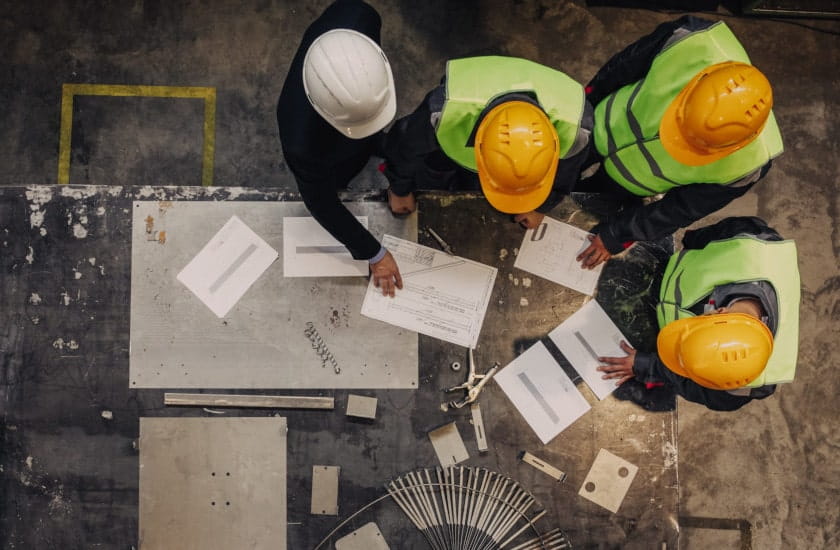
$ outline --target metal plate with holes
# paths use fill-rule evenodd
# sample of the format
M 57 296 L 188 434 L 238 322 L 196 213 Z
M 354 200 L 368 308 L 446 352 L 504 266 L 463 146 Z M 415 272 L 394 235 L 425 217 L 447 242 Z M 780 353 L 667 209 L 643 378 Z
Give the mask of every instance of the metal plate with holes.
M 286 549 L 286 419 L 281 417 L 261 418 L 140 418 L 139 489 L 139 550 L 174 548 L 182 550 L 218 550 L 234 548 Z
M 346 536 L 335 541 L 335 550 L 391 550 L 385 541 L 376 523 L 370 522 Z
M 367 285 L 366 277 L 283 278 L 283 217 L 309 215 L 301 202 L 193 202 L 137 201 L 133 202 L 130 350 L 130 387 L 203 388 L 417 388 L 418 373 L 417 334 L 361 316 L 360 311 Z M 175 277 L 234 214 L 278 252 L 281 257 L 260 276 L 224 318 L 219 318 Z M 379 239 L 385 233 L 416 241 L 416 215 L 403 220 L 394 218 L 383 203 L 359 202 L 347 204 L 354 215 L 367 216 L 370 230 Z M 310 321 L 340 368 L 338 375 L 331 364 L 324 364 L 304 331 Z
M 312 481 L 311 504 L 310 512 L 314 515 L 338 515 L 338 499 L 340 467 L 334 466 L 314 465 L 312 469 Z
M 591 468 L 584 481 L 578 494 L 616 514 L 638 470 L 638 467 L 602 448 L 599 452 Z

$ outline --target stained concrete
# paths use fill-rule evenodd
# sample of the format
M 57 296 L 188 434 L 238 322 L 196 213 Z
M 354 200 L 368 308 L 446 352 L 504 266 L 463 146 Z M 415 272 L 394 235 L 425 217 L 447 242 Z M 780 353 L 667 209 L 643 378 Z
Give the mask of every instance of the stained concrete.
M 272 198 L 294 189 L 277 140 L 273 106 L 301 32 L 328 2 L 47 2 L 37 0 L 0 6 L 0 145 L 0 185 L 16 188 L 0 192 L 0 266 L 0 347 L 3 351 L 1 381 L 3 508 L 0 517 L 0 544 L 6 547 L 114 548 L 137 523 L 118 521 L 136 510 L 135 410 L 157 411 L 159 403 L 141 392 L 120 403 L 127 384 L 127 323 L 114 299 L 127 289 L 129 250 L 124 246 L 85 246 L 87 235 L 109 228 L 116 238 L 130 230 L 108 199 L 110 191 L 46 190 L 35 186 L 57 182 L 61 84 L 76 83 L 211 86 L 217 88 L 215 183 L 225 188 L 195 195 L 196 200 L 248 196 L 248 188 L 273 188 Z M 836 21 L 746 19 L 721 8 L 707 17 L 726 21 L 774 85 L 775 109 L 787 150 L 766 178 L 747 195 L 703 223 L 731 214 L 760 215 L 786 237 L 797 239 L 802 279 L 800 358 L 795 382 L 735 413 L 714 413 L 684 401 L 678 402 L 680 516 L 730 519 L 705 525 L 748 525 L 752 548 L 837 547 L 840 531 L 836 496 L 840 490 L 840 438 L 835 417 L 840 383 L 831 373 L 838 348 L 840 277 L 837 180 L 838 156 L 840 26 Z M 676 14 L 563 2 L 498 0 L 453 2 L 372 2 L 383 16 L 383 45 L 393 65 L 398 91 L 398 114 L 407 114 L 441 76 L 446 58 L 493 53 L 527 57 L 558 68 L 584 83 L 611 54 Z M 106 99 L 89 97 L 75 104 L 69 183 L 114 186 L 115 197 L 154 198 L 153 185 L 196 185 L 200 180 L 199 110 L 190 100 Z M 744 547 L 731 529 L 700 528 L 703 522 L 684 520 L 681 548 Z M 654 549 L 659 543 L 658 534 L 630 519 L 614 528 Z M 590 547 L 622 547 L 615 533 L 589 533 Z M 96 364 L 73 364 L 82 346 L 97 350 Z M 43 365 L 34 362 L 48 351 L 66 361 Z M 67 478 L 84 490 L 66 494 Z M 103 449 L 112 461 L 90 462 Z M 25 447 L 11 447 L 24 431 Z M 100 416 L 105 409 L 114 413 L 111 422 Z

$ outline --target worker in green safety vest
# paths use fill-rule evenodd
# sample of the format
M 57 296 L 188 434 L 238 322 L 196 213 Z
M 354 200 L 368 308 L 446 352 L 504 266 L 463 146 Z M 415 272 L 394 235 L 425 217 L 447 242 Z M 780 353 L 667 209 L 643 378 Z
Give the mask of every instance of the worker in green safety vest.
M 589 194 L 572 194 L 584 207 L 602 215 L 602 222 L 594 228 L 591 245 L 577 257 L 584 267 L 593 268 L 636 241 L 657 240 L 708 215 L 744 194 L 769 171 L 772 160 L 783 152 L 782 139 L 772 110 L 773 94 L 767 78 L 754 66 L 740 43 L 726 24 L 688 16 L 666 23 L 613 57 L 586 86 L 587 97 L 595 106 L 594 149 L 584 168 L 585 175 L 574 191 Z M 658 200 L 642 199 L 662 196 Z
M 777 384 L 793 380 L 797 363 L 800 287 L 796 247 L 793 241 L 783 239 L 761 219 L 753 217 L 726 218 L 713 226 L 686 232 L 682 251 L 672 256 L 664 273 L 657 310 L 660 329 L 656 352 L 637 351 L 622 341 L 626 357 L 601 357 L 603 378 L 616 380 L 621 387 L 614 394 L 620 398 L 630 399 L 653 411 L 663 390 L 652 388 L 664 384 L 665 389 L 715 410 L 735 410 L 754 399 L 762 399 L 774 393 Z
M 485 56 L 450 60 L 441 84 L 430 92 L 414 112 L 396 122 L 386 136 L 384 175 L 389 179 L 389 204 L 394 214 L 408 214 L 416 209 L 414 190 L 480 190 L 494 208 L 509 215 L 526 228 L 537 228 L 546 212 L 560 202 L 578 180 L 581 165 L 588 156 L 593 117 L 591 104 L 586 101 L 582 86 L 564 73 L 525 59 L 497 56 Z

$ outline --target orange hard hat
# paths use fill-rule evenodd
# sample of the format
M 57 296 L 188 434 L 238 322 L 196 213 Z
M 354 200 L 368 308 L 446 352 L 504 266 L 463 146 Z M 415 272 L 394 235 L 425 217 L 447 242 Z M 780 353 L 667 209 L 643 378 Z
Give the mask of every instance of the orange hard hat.
M 657 349 L 660 358 L 669 369 L 679 375 L 691 379 L 702 386 L 718 390 L 729 390 L 745 386 L 757 378 L 764 370 L 773 348 L 773 336 L 768 327 L 754 316 L 741 313 L 712 314 L 677 320 L 666 325 L 659 333 L 657 340 Z
M 682 90 L 667 108 L 660 123 L 659 134 L 661 143 L 670 156 L 684 165 L 702 166 L 720 159 L 749 144 L 760 134 L 770 114 L 773 103 L 772 89 L 768 80 L 761 71 L 749 64 L 729 61 L 707 67 L 698 73 Z
M 547 198 L 552 188 L 559 157 L 559 139 L 555 129 L 542 109 L 530 103 L 522 101 L 511 101 L 502 103 L 490 110 L 479 125 L 475 139 L 475 151 L 478 173 L 483 193 L 492 206 L 501 212 L 513 214 L 531 212 L 541 205 Z

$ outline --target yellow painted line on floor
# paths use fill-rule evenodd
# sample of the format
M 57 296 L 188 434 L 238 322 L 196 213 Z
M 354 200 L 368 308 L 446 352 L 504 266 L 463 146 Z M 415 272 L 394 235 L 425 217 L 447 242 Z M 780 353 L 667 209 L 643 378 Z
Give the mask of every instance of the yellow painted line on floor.
M 204 99 L 204 104 L 202 167 L 202 186 L 209 186 L 213 184 L 213 168 L 215 148 L 215 131 L 216 89 L 211 87 L 191 87 L 127 85 L 72 84 L 63 84 L 62 89 L 58 176 L 58 184 L 69 184 L 73 107 L 73 100 L 76 95 L 121 97 L 150 97 L 188 99 Z

